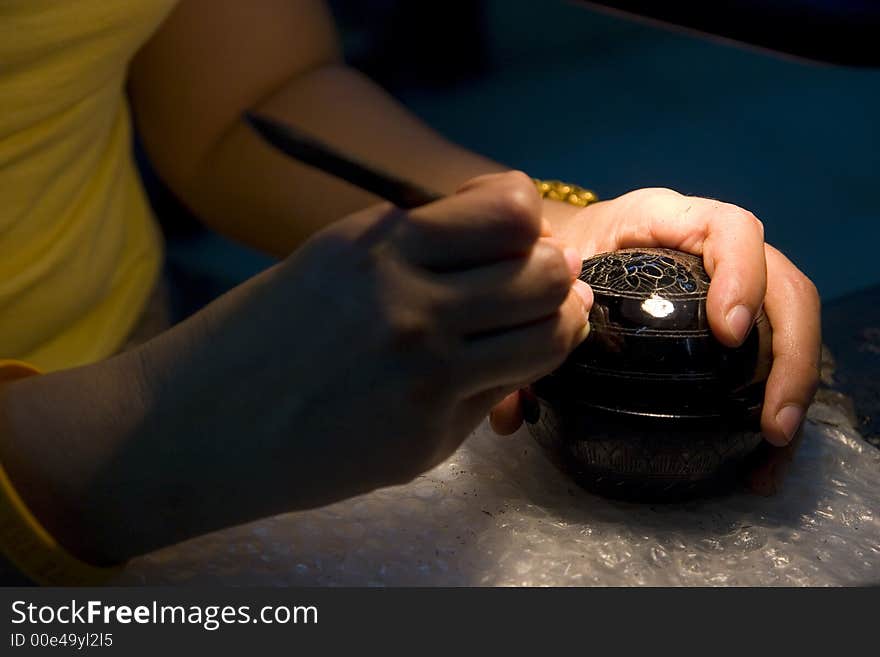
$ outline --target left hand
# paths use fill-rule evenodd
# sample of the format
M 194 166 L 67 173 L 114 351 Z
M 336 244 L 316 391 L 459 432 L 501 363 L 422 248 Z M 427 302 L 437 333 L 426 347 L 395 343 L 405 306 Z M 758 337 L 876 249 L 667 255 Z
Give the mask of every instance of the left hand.
M 762 304 L 773 331 L 772 345 L 773 363 L 767 384 L 761 421 L 762 433 L 771 444 L 781 446 L 791 443 L 798 432 L 818 384 L 821 341 L 820 330 L 820 301 L 815 285 L 779 251 L 764 242 L 763 224 L 751 213 L 734 205 L 710 199 L 685 196 L 668 189 L 650 188 L 633 191 L 610 201 L 597 203 L 575 212 L 554 212 L 549 218 L 554 237 L 580 250 L 584 258 L 600 253 L 638 246 L 668 247 L 701 256 L 711 280 L 707 301 L 708 319 L 714 335 L 724 346 L 737 347 L 745 339 Z M 495 406 L 490 416 L 492 426 L 498 434 L 510 434 L 522 424 L 519 393 L 514 393 Z

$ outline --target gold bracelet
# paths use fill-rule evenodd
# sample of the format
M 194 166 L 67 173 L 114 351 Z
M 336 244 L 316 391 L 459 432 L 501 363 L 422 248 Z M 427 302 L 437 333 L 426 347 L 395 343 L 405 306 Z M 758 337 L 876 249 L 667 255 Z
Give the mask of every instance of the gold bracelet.
M 85 563 L 72 555 L 54 539 L 30 511 L 22 498 L 18 494 L 4 469 L 0 463 L 0 552 L 23 574 L 37 584 L 53 586 L 80 586 L 101 584 L 120 573 L 121 567 L 100 567 Z M 0 387 L 5 382 L 40 373 L 34 367 L 16 361 L 0 360 Z
M 592 191 L 576 185 L 555 180 L 544 180 L 532 178 L 541 197 L 541 198 L 564 202 L 580 207 L 585 207 L 599 200 L 596 194 Z

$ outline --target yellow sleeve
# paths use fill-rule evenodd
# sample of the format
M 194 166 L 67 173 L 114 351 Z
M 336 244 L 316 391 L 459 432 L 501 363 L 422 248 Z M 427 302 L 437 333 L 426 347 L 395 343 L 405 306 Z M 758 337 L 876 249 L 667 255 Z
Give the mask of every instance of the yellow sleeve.
M 74 557 L 49 534 L 27 507 L 13 486 L 1 462 L 0 464 L 0 553 L 24 575 L 38 584 L 54 586 L 76 586 L 101 584 L 118 573 L 119 568 L 107 568 L 92 566 Z M 40 374 L 38 369 L 24 362 L 0 359 L 0 389 L 7 383 L 19 379 Z M 0 432 L 4 432 L 3 419 L 0 414 Z
M 42 373 L 37 368 L 27 363 L 21 361 L 8 359 L 0 359 L 0 385 L 7 382 Z

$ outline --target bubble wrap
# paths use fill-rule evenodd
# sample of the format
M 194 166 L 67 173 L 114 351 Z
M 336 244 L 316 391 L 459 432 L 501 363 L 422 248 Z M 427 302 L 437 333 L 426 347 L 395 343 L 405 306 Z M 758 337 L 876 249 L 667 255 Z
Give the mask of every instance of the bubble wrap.
M 582 491 L 549 463 L 524 429 L 508 440 L 497 437 L 483 424 L 451 459 L 405 486 L 387 489 L 321 509 L 278 516 L 195 539 L 132 561 L 118 583 L 125 584 L 374 585 L 829 585 L 880 582 L 880 452 L 858 436 L 841 407 L 817 403 L 811 408 L 803 443 L 777 496 L 761 497 L 743 492 L 687 504 L 648 506 L 610 501 Z

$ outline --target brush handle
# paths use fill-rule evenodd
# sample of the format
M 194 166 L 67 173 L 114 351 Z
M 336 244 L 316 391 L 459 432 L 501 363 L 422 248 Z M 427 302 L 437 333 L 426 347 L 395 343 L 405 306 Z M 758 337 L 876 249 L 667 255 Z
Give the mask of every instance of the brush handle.
M 250 126 L 270 144 L 291 158 L 330 174 L 378 196 L 403 209 L 415 208 L 441 199 L 443 196 L 373 167 L 341 153 L 316 139 L 297 130 L 267 117 L 248 112 L 244 117 Z

